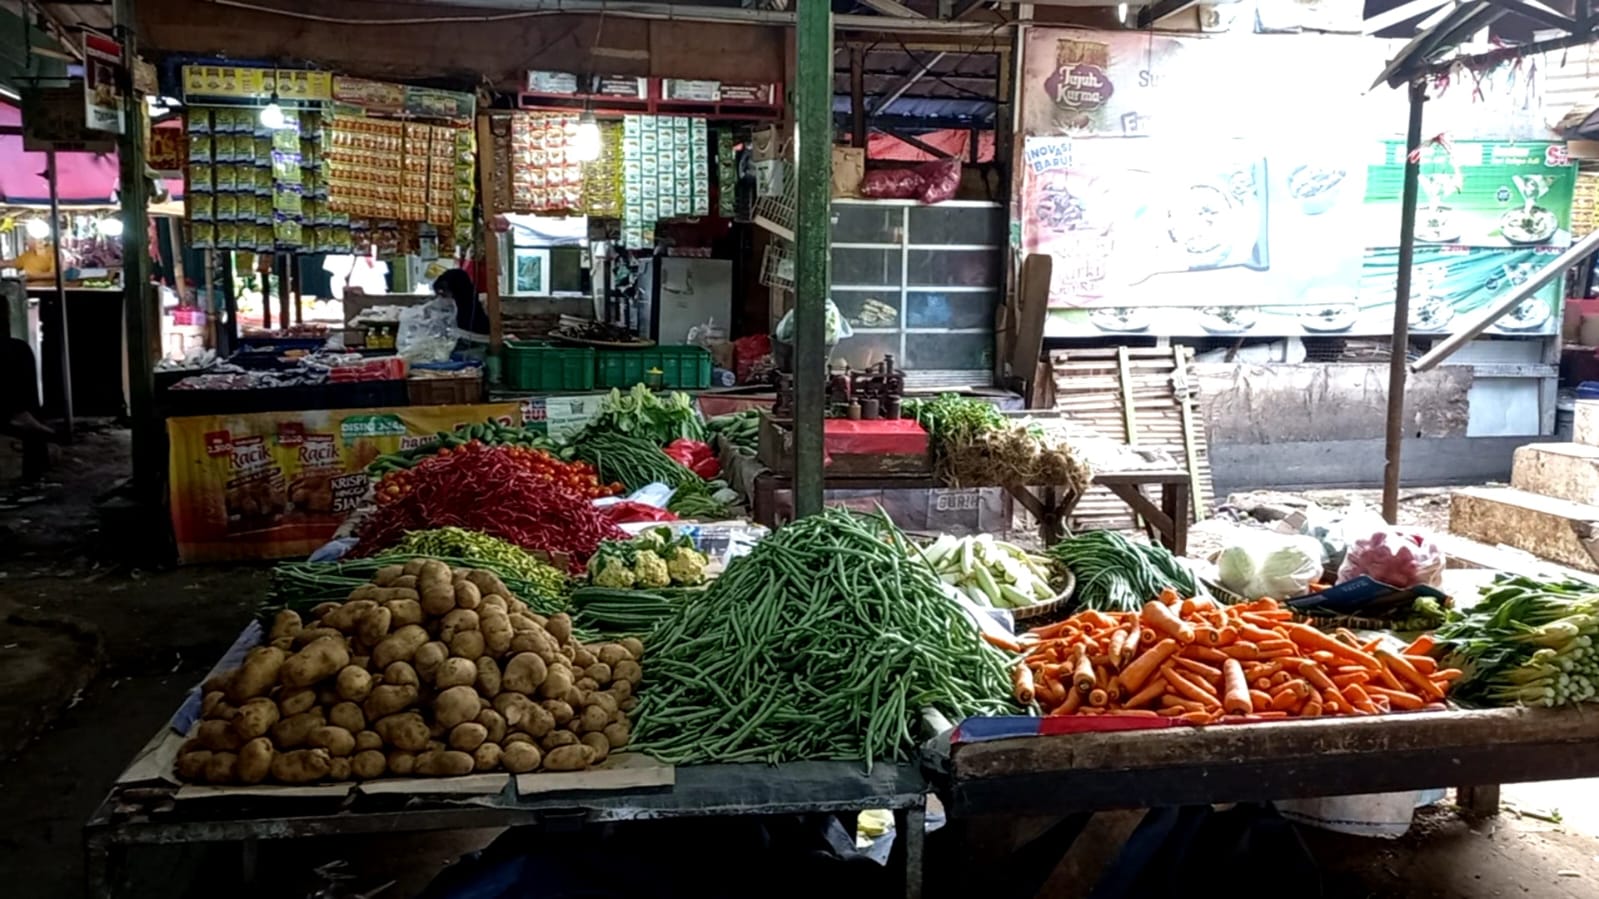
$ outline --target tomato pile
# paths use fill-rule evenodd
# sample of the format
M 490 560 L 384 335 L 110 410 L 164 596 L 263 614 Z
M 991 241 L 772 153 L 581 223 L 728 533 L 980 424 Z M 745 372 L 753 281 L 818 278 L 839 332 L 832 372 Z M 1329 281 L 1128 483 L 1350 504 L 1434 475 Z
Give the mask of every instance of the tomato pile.
M 592 499 L 623 493 L 625 489 L 621 483 L 602 484 L 594 467 L 581 460 L 566 462 L 543 450 L 509 446 L 493 447 L 496 462 L 508 463 L 525 470 L 543 483 L 564 489 L 581 497 Z M 416 468 L 393 470 L 384 475 L 376 487 L 376 502 L 385 505 L 411 493 L 415 489 L 417 478 Z M 453 454 L 477 454 L 488 447 L 480 441 L 474 440 L 456 449 L 440 448 L 435 457 L 447 457 Z

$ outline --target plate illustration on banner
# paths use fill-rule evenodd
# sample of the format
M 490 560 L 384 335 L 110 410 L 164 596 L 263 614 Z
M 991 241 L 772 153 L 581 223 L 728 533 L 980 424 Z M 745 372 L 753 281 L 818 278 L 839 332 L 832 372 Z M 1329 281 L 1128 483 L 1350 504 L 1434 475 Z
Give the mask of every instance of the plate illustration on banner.
M 1358 315 L 1358 308 L 1352 304 L 1334 304 L 1305 310 L 1299 313 L 1300 324 L 1307 331 L 1317 333 L 1337 333 L 1346 331 L 1355 325 Z
M 1179 200 L 1174 200 L 1168 210 L 1168 236 L 1185 256 L 1189 268 L 1206 268 L 1221 265 L 1234 253 L 1236 239 L 1242 230 L 1241 212 L 1227 191 L 1211 184 L 1195 184 L 1190 187 Z
M 1509 210 L 1502 215 L 1500 221 L 1500 232 L 1508 242 L 1518 245 L 1530 245 L 1545 242 L 1554 235 L 1558 228 L 1558 221 L 1552 210 L 1539 206 L 1534 206 L 1527 210 Z
M 1411 331 L 1425 333 L 1446 330 L 1455 313 L 1450 303 L 1442 297 L 1432 295 L 1424 298 L 1409 310 L 1408 326 Z
M 1457 239 L 1460 234 L 1460 227 L 1454 220 L 1452 208 L 1447 206 L 1418 210 L 1415 226 L 1415 240 L 1432 243 L 1443 243 Z
M 1347 173 L 1341 168 L 1307 164 L 1296 167 L 1290 174 L 1288 181 L 1289 192 L 1305 215 L 1318 215 L 1326 211 L 1336 203 Z
M 1104 331 L 1131 333 L 1147 330 L 1151 322 L 1149 310 L 1131 307 L 1105 307 L 1093 310 L 1090 314 L 1090 322 Z
M 1551 315 L 1548 302 L 1535 296 L 1526 298 L 1495 323 L 1496 328 L 1503 331 L 1518 332 L 1537 330 L 1544 326 Z
M 1222 335 L 1241 334 L 1250 330 L 1258 321 L 1258 312 L 1255 308 L 1243 306 L 1224 306 L 1220 307 L 1205 307 L 1197 310 L 1199 323 L 1209 333 Z

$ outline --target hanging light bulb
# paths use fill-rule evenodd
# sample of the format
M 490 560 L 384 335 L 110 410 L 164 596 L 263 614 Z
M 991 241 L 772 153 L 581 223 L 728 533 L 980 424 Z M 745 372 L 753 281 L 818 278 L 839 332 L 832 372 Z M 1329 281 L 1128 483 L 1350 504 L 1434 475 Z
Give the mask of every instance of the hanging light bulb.
M 602 134 L 591 112 L 586 112 L 581 115 L 574 137 L 573 152 L 579 162 L 591 162 L 599 159 L 602 153 Z
M 116 216 L 109 216 L 96 221 L 96 230 L 102 237 L 115 238 L 121 236 L 124 231 L 124 224 L 121 218 Z
M 50 224 L 47 220 L 40 218 L 34 218 L 27 221 L 25 227 L 26 232 L 29 237 L 38 240 L 42 240 L 51 236 L 52 228 Z
M 1117 16 L 1120 21 L 1125 24 L 1127 21 L 1129 8 L 1127 3 L 1119 3 L 1117 9 Z
M 286 117 L 283 109 L 277 101 L 275 93 L 270 103 L 260 111 L 259 118 L 262 125 L 267 128 L 273 130 L 282 129 L 286 124 Z

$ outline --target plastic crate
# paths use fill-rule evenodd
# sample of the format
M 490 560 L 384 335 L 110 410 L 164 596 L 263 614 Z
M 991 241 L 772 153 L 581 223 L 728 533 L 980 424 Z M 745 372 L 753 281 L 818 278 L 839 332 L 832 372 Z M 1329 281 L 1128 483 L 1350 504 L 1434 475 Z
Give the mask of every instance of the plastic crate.
M 595 349 L 587 347 L 563 347 L 537 342 L 507 341 L 504 347 L 503 376 L 506 385 L 514 389 L 540 391 L 591 390 L 595 385 Z
M 670 389 L 705 389 L 711 386 L 712 364 L 710 353 L 702 347 L 677 346 L 634 350 L 600 350 L 598 354 L 596 387 L 627 389 L 636 384 L 649 383 L 648 373 L 655 368 L 662 370 L 661 386 Z

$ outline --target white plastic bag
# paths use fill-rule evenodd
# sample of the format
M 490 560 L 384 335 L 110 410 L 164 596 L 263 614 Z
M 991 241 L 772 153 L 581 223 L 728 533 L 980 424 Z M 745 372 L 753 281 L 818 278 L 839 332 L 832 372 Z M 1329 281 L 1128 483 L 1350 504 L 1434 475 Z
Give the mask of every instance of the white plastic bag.
M 440 297 L 420 305 L 401 310 L 396 337 L 397 354 L 411 363 L 447 361 L 456 346 L 455 305 L 452 299 Z
M 1236 543 L 1224 549 L 1217 559 L 1219 581 L 1223 587 L 1248 599 L 1268 597 L 1281 600 L 1303 595 L 1323 571 L 1324 557 L 1320 541 L 1308 536 L 1261 532 L 1247 534 Z
M 824 333 L 824 342 L 829 347 L 835 346 L 840 340 L 853 336 L 853 329 L 830 298 L 826 302 Z M 786 344 L 793 344 L 794 318 L 794 310 L 790 309 L 780 320 L 773 334 L 775 339 Z

